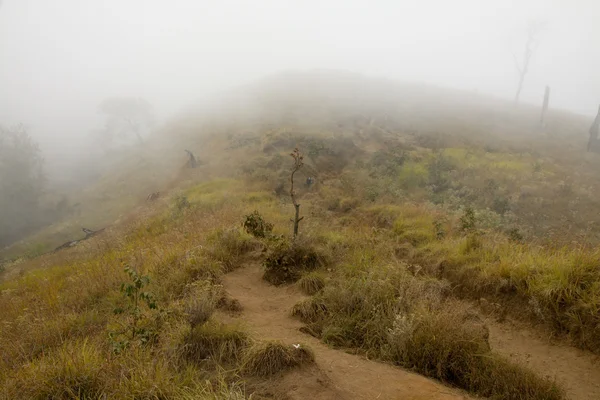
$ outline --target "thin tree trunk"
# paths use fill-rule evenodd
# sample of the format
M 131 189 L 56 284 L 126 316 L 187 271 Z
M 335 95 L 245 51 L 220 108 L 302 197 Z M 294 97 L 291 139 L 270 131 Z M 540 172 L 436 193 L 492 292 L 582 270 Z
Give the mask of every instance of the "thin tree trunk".
M 291 186 L 290 195 L 292 199 L 293 204 L 295 208 L 295 216 L 293 222 L 294 222 L 293 235 L 294 240 L 295 240 L 298 234 L 299 229 L 299 225 L 300 221 L 304 218 L 299 216 L 300 210 L 300 204 L 297 202 L 294 191 L 294 175 L 297 170 L 297 169 L 292 172 L 290 180 L 291 180 Z
M 588 152 L 594 149 L 591 148 L 596 144 L 597 140 L 598 142 L 598 138 L 600 127 L 600 108 L 599 106 L 598 112 L 592 125 L 590 128 L 589 133 L 590 137 L 588 143 L 587 150 Z
M 546 85 L 544 99 L 541 116 L 540 123 L 542 127 L 544 126 L 545 118 L 547 111 L 549 103 L 550 91 L 550 87 Z
M 523 85 L 525 76 L 525 73 L 521 72 L 518 86 L 517 91 L 515 97 L 515 103 L 517 103 L 519 102 L 520 94 L 522 90 Z
M 300 208 L 300 204 L 294 204 L 295 208 L 294 230 L 293 233 L 294 238 L 296 238 L 298 234 L 299 227 L 299 223 L 301 219 L 299 216 Z

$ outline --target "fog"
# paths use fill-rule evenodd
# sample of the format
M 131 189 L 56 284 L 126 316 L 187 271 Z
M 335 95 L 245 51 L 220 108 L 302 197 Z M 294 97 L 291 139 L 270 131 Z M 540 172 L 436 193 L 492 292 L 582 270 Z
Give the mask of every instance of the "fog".
M 518 79 L 513 56 L 522 57 L 527 21 L 539 21 L 545 23 L 521 96 L 523 102 L 540 102 L 546 84 L 552 87 L 551 106 L 589 115 L 595 113 L 600 99 L 600 4 L 592 0 L 480 1 L 476 0 L 372 1 L 345 0 L 307 1 L 223 0 L 219 1 L 165 0 L 4 0 L 0 8 L 0 123 L 6 125 L 25 124 L 30 134 L 41 144 L 47 159 L 84 150 L 91 131 L 103 125 L 97 106 L 103 99 L 113 96 L 140 96 L 153 104 L 160 120 L 212 94 L 282 70 L 322 68 L 341 69 L 406 81 L 420 81 L 513 99 Z

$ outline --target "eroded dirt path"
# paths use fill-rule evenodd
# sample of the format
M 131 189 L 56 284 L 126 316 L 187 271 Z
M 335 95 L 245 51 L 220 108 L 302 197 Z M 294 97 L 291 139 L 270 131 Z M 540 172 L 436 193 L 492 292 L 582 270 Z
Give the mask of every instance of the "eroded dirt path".
M 517 323 L 499 323 L 489 320 L 487 322 L 490 332 L 490 344 L 493 350 L 503 355 L 526 365 L 541 375 L 549 376 L 558 380 L 566 390 L 568 398 L 572 400 L 600 400 L 600 357 L 584 351 L 565 345 L 551 343 L 529 329 Z
M 315 352 L 316 366 L 293 371 L 280 378 L 269 387 L 269 394 L 277 399 L 350 400 L 409 400 L 442 399 L 446 400 L 469 399 L 464 393 L 418 375 L 390 365 L 368 360 L 362 357 L 329 348 L 316 339 L 297 331 L 303 324 L 289 316 L 292 306 L 305 297 L 294 287 L 273 287 L 261 279 L 262 271 L 258 265 L 247 265 L 224 276 L 224 287 L 231 296 L 239 300 L 243 307 L 243 311 L 239 317 L 222 317 L 233 319 L 241 319 L 257 338 L 279 340 L 285 343 L 305 343 Z

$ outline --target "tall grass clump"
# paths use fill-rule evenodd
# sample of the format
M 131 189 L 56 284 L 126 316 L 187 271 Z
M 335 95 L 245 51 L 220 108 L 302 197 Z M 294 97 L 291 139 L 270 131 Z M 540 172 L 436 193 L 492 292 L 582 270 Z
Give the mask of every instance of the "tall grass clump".
M 269 341 L 257 343 L 248 349 L 244 356 L 241 369 L 243 373 L 252 376 L 267 377 L 287 370 L 314 362 L 314 353 L 309 348 L 302 344 L 286 345 L 280 342 L 275 342 Z
M 490 351 L 485 326 L 454 303 L 448 303 L 440 310 L 410 314 L 406 316 L 398 316 L 389 334 L 391 358 L 395 363 L 414 370 L 422 374 L 465 389 L 480 396 L 505 399 L 532 399 L 541 400 L 564 399 L 564 392 L 555 382 L 537 375 L 525 367 L 505 359 Z
M 338 278 L 315 296 L 296 305 L 292 312 L 307 324 L 305 331 L 332 345 L 357 349 L 373 357 L 389 361 L 450 384 L 458 386 L 479 395 L 505 399 L 564 399 L 563 391 L 556 383 L 536 375 L 526 368 L 501 358 L 490 350 L 487 328 L 480 318 L 463 304 L 449 298 L 449 285 L 443 281 L 433 278 L 420 278 L 412 276 L 406 269 L 399 265 L 394 267 L 379 268 L 373 267 L 360 272 Z
M 97 344 L 84 341 L 67 343 L 44 356 L 24 365 L 11 376 L 5 383 L 4 387 L 0 392 L 8 399 L 70 399 L 99 398 L 108 391 L 106 379 L 106 361 Z
M 224 272 L 228 272 L 239 267 L 243 257 L 252 251 L 258 248 L 258 242 L 250 235 L 237 229 L 221 229 L 214 232 L 209 238 L 211 246 L 208 251 L 211 257 L 220 262 L 223 266 Z
M 302 275 L 302 273 L 315 270 L 325 264 L 325 257 L 316 248 L 306 241 L 296 240 L 292 242 L 284 241 L 275 244 L 268 254 L 263 264 L 265 271 L 263 277 L 265 280 L 275 285 L 296 282 Z
M 308 295 L 313 295 L 323 289 L 325 285 L 325 278 L 323 274 L 317 271 L 313 271 L 302 276 L 298 282 L 299 286 L 304 293 Z
M 250 344 L 250 340 L 249 336 L 241 327 L 234 325 L 229 325 L 211 320 L 203 325 L 190 330 L 184 337 L 183 346 L 183 351 L 187 359 L 198 363 L 209 360 L 218 364 L 230 364 L 238 362 L 241 358 L 245 350 Z

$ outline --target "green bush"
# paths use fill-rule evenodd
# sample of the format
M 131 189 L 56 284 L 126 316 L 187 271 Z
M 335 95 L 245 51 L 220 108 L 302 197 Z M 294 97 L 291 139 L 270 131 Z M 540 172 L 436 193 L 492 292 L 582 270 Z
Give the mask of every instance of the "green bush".
M 277 285 L 296 282 L 302 276 L 302 272 L 314 270 L 324 265 L 324 257 L 310 245 L 297 239 L 293 243 L 285 242 L 277 244 L 269 253 L 263 264 L 265 271 L 263 278 L 272 284 Z
M 253 213 L 246 215 L 243 225 L 245 231 L 250 234 L 256 237 L 262 238 L 266 237 L 271 234 L 273 228 L 273 224 L 265 221 L 258 211 L 254 211 Z

